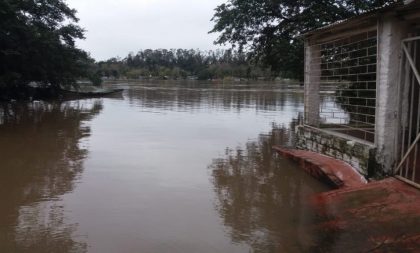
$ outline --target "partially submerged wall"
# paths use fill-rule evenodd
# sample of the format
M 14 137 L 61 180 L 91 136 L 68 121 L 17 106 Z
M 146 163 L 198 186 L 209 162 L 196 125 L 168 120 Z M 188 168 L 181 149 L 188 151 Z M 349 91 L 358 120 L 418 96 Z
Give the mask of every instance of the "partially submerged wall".
M 341 137 L 339 134 L 333 133 L 329 133 L 328 131 L 302 126 L 298 126 L 296 129 L 296 147 L 300 149 L 307 150 L 320 153 L 346 162 L 356 169 L 360 173 L 366 177 L 372 177 L 377 176 L 375 158 L 375 150 L 374 145 L 355 140 L 350 140 L 345 136 Z

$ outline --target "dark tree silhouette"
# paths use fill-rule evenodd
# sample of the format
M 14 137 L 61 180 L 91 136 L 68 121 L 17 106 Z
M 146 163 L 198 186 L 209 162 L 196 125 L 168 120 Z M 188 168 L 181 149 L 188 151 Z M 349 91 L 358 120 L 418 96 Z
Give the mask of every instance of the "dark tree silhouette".
M 64 0 L 1 0 L 0 5 L 0 91 L 3 98 L 19 93 L 30 82 L 35 81 L 48 86 L 56 87 L 63 85 L 74 84 L 76 79 L 80 77 L 88 77 L 92 75 L 91 70 L 94 62 L 85 51 L 78 49 L 75 45 L 75 39 L 84 39 L 83 30 L 77 24 L 76 11 L 68 7 Z
M 214 28 L 209 32 L 222 33 L 215 43 L 222 44 L 230 43 L 238 48 L 252 53 L 253 57 L 265 65 L 271 67 L 273 71 L 280 73 L 285 76 L 303 79 L 303 43 L 299 36 L 306 32 L 340 20 L 346 19 L 370 10 L 397 2 L 397 0 L 359 0 L 355 1 L 345 0 L 322 0 L 316 1 L 308 0 L 229 0 L 216 8 L 213 19 L 215 23 Z

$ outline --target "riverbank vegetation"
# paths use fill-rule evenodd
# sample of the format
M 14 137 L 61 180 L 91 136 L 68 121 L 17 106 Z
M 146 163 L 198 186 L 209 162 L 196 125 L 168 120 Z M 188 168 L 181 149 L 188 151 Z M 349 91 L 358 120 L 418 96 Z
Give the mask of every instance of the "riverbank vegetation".
M 215 24 L 210 32 L 220 34 L 219 38 L 215 42 L 219 44 L 229 44 L 241 51 L 249 52 L 251 58 L 262 66 L 268 67 L 274 72 L 284 77 L 303 79 L 304 55 L 303 43 L 301 35 L 307 32 L 341 20 L 347 19 L 374 9 L 395 3 L 402 0 L 358 0 L 354 1 L 344 0 L 305 1 L 287 0 L 228 0 L 223 4 L 219 5 L 215 10 L 213 20 Z
M 34 88 L 30 83 L 46 88 L 50 91 L 57 90 L 61 87 L 77 84 L 77 80 L 90 80 L 94 84 L 100 84 L 102 79 L 197 79 L 201 80 L 228 79 L 241 80 L 272 79 L 279 77 L 303 80 L 303 42 L 300 35 L 311 30 L 396 2 L 396 0 L 360 0 L 356 1 L 342 0 L 309 1 L 269 0 L 229 0 L 216 8 L 213 20 L 215 24 L 210 33 L 220 34 L 215 44 L 232 45 L 232 49 L 209 51 L 204 51 L 189 49 L 148 49 L 130 54 L 122 59 L 114 58 L 97 63 L 84 51 L 76 47 L 75 40 L 84 39 L 84 31 L 78 24 L 76 10 L 69 8 L 64 0 L 1 0 L 0 5 L 0 99 L 32 97 Z
M 0 5 L 0 99 L 21 98 L 31 96 L 35 88 L 27 84 L 32 83 L 46 88 L 57 89 L 62 85 L 71 85 L 81 78 L 89 78 L 96 81 L 94 60 L 84 51 L 75 46 L 75 40 L 84 38 L 84 30 L 77 25 L 76 10 L 69 8 L 63 0 L 1 0 Z
M 155 49 L 141 50 L 135 54 L 131 53 L 126 57 L 122 59 L 113 58 L 109 60 L 98 63 L 98 74 L 107 79 L 166 79 L 177 80 L 182 79 L 205 80 L 242 79 L 253 80 L 260 79 L 269 80 L 276 77 L 276 73 L 272 72 L 270 68 L 263 67 L 253 62 L 248 53 L 240 52 L 232 49 L 226 50 L 204 51 L 189 49 Z
M 232 49 L 203 52 L 199 50 L 174 49 L 142 50 L 135 54 L 132 53 L 122 59 L 113 58 L 99 63 L 100 74 L 106 78 L 117 79 L 121 78 L 134 79 L 182 79 L 193 78 L 202 80 L 231 78 L 238 79 L 273 79 L 277 77 L 288 78 L 303 81 L 304 51 L 301 35 L 307 32 L 341 20 L 344 20 L 368 11 L 398 2 L 398 0 L 361 0 L 357 1 L 341 0 L 312 1 L 266 0 L 228 0 L 227 2 L 218 6 L 213 17 L 214 26 L 210 33 L 216 33 L 220 35 L 214 43 L 222 45 L 232 45 Z

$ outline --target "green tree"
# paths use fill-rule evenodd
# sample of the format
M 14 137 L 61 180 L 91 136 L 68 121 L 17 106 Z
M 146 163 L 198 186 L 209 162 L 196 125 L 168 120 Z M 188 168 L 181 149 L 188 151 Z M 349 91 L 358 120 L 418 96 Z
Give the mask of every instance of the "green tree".
M 112 58 L 106 61 L 99 62 L 97 65 L 102 75 L 108 78 L 122 78 L 126 77 L 132 79 L 143 78 L 147 78 L 151 75 L 154 78 L 169 79 L 184 79 L 190 76 L 197 76 L 200 80 L 217 79 L 223 79 L 226 77 L 232 77 L 251 78 L 256 75 L 251 75 L 255 71 L 261 73 L 258 77 L 271 77 L 272 75 L 270 68 L 263 68 L 249 59 L 249 54 L 232 49 L 211 51 L 203 51 L 191 49 L 148 49 L 138 51 L 136 54 L 130 53 L 123 59 Z
M 252 53 L 252 57 L 259 61 L 284 77 L 303 78 L 303 42 L 299 36 L 306 32 L 340 20 L 346 19 L 369 10 L 391 4 L 398 0 L 303 0 L 228 0 L 227 2 L 218 6 L 212 19 L 215 23 L 214 28 L 209 32 L 221 34 L 215 42 L 219 44 L 230 44 L 234 47 L 238 47 L 240 51 L 245 50 Z
M 74 9 L 69 8 L 63 0 L 0 0 L 0 88 L 9 89 L 23 87 L 32 80 L 54 87 L 71 84 L 79 77 L 88 77 L 97 74 L 90 69 L 94 62 L 85 51 L 78 49 L 75 45 L 75 39 L 84 39 L 84 30 L 77 25 L 78 20 Z

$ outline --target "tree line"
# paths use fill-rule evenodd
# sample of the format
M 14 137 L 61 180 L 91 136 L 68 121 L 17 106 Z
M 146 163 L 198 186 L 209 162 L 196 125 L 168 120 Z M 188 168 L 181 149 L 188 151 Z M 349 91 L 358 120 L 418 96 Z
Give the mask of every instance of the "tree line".
M 269 79 L 274 77 L 275 75 L 270 68 L 261 66 L 252 61 L 250 54 L 230 49 L 226 50 L 203 51 L 192 49 L 146 49 L 135 53 L 131 53 L 123 59 L 114 58 L 97 63 L 97 70 L 99 75 L 105 78 L 118 79 L 124 78 L 131 79 L 195 79 L 202 80 L 223 79 L 228 77 L 250 79 Z
M 251 52 L 252 58 L 264 66 L 269 66 L 272 70 L 284 77 L 303 79 L 304 53 L 302 35 L 314 29 L 370 11 L 378 8 L 397 3 L 402 3 L 402 0 L 283 0 L 228 0 L 216 8 L 213 18 L 214 26 L 210 32 L 220 34 L 215 43 L 224 45 L 229 44 L 239 49 Z
M 229 0 L 217 7 L 213 18 L 214 28 L 209 32 L 220 34 L 215 44 L 232 45 L 232 49 L 228 50 L 204 51 L 187 49 L 155 50 L 147 49 L 120 59 L 116 58 L 96 63 L 87 52 L 76 47 L 74 42 L 78 39 L 84 39 L 84 31 L 78 24 L 76 10 L 69 8 L 64 0 L 0 0 L 0 99 L 27 95 L 28 83 L 33 82 L 55 89 L 65 85 L 74 85 L 78 79 L 88 79 L 99 85 L 103 77 L 114 78 L 158 77 L 179 79 L 191 77 L 201 79 L 218 79 L 227 77 L 252 78 L 280 76 L 287 78 L 303 79 L 303 43 L 301 35 L 311 30 L 384 6 L 403 1 L 401 0 L 325 0 L 320 1 L 298 0 Z

